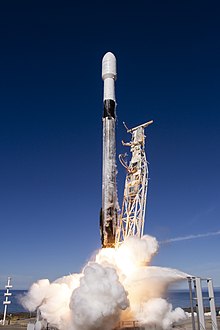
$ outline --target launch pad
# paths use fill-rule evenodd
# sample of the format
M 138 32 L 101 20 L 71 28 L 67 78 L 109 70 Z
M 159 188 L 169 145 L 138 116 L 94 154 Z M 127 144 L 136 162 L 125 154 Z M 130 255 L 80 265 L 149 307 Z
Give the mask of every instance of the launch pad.
M 113 330 L 145 330 L 145 327 L 142 326 L 139 321 L 123 321 L 119 323 L 119 325 Z

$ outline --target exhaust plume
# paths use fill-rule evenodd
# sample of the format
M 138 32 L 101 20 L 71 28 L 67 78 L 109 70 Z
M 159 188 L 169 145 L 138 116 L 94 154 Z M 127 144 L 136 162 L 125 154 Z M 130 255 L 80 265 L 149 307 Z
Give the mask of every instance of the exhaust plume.
M 117 249 L 110 248 L 100 249 L 94 259 L 86 265 L 81 274 L 74 274 L 63 277 L 51 283 L 47 279 L 41 280 L 33 284 L 27 294 L 21 298 L 22 305 L 30 311 L 39 310 L 43 319 L 48 321 L 51 326 L 56 327 L 61 330 L 93 330 L 97 329 L 104 330 L 111 330 L 121 321 L 135 320 L 144 325 L 154 326 L 158 329 L 169 329 L 175 321 L 187 317 L 183 310 L 179 308 L 172 310 L 172 306 L 163 298 L 169 285 L 174 282 L 185 279 L 189 275 L 180 271 L 168 268 L 154 267 L 149 265 L 152 258 L 158 251 L 158 243 L 155 237 L 145 236 L 141 239 L 136 237 L 130 237 Z

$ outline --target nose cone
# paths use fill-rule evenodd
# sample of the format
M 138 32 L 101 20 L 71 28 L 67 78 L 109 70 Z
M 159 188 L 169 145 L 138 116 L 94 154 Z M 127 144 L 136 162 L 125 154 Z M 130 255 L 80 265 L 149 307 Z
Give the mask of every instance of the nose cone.
M 104 80 L 107 78 L 111 78 L 115 80 L 116 80 L 117 76 L 116 65 L 116 59 L 113 53 L 109 52 L 107 52 L 104 56 L 102 60 L 102 79 Z

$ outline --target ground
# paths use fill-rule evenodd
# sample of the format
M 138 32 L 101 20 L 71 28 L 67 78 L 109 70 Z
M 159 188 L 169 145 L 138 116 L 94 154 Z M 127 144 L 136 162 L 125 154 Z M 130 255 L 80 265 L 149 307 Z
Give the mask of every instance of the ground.
M 4 326 L 0 325 L 0 330 L 22 330 L 27 329 L 27 323 L 30 322 L 30 319 L 25 319 L 21 320 L 12 320 L 11 325 L 8 325 Z M 174 324 L 173 328 L 177 330 L 192 330 L 192 326 L 191 319 L 188 319 Z M 210 317 L 206 317 L 206 330 L 212 330 L 212 325 Z M 143 328 L 137 327 L 130 327 L 128 324 L 127 326 L 122 329 L 125 330 L 133 330 L 131 329 L 140 330 L 148 330 Z M 217 319 L 218 328 L 220 329 L 220 316 L 218 316 Z M 55 329 L 53 328 L 47 328 L 50 330 Z M 31 321 L 34 321 L 34 319 L 31 319 Z

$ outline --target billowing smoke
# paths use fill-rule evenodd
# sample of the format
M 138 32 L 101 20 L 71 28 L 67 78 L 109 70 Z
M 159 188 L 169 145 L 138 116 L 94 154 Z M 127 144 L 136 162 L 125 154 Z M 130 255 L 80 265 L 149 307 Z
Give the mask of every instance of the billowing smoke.
M 153 237 L 149 236 L 145 236 L 141 239 L 136 237 L 130 237 L 117 249 L 101 249 L 97 254 L 93 260 L 86 265 L 81 274 L 73 274 L 59 279 L 51 283 L 47 280 L 41 280 L 33 284 L 28 292 L 21 300 L 24 307 L 30 311 L 39 310 L 43 319 L 47 320 L 49 324 L 56 327 L 61 330 L 91 330 L 95 329 L 106 330 L 111 330 L 120 322 L 132 320 L 138 321 L 142 325 L 153 327 L 156 329 L 169 329 L 174 322 L 186 317 L 186 315 L 183 310 L 179 308 L 172 310 L 172 305 L 168 303 L 164 297 L 168 286 L 173 282 L 185 279 L 188 275 L 177 270 L 159 267 L 154 267 L 149 265 L 152 258 L 158 251 L 158 241 Z

